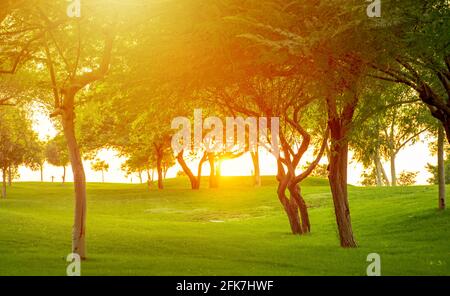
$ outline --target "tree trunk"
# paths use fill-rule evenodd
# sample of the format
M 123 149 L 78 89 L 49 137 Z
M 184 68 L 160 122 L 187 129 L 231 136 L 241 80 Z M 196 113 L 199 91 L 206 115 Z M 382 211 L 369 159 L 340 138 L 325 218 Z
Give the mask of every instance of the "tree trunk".
M 101 171 L 102 177 L 102 183 L 104 183 L 105 182 L 104 177 L 104 171 L 103 170 Z M 141 183 L 142 185 L 142 179 L 140 175 Z
M 146 171 L 147 175 L 147 186 L 149 191 L 151 189 L 152 179 L 151 175 L 150 174 L 150 169 L 147 167 Z
M 75 200 L 73 233 L 72 234 L 72 252 L 78 254 L 82 259 L 86 259 L 85 231 L 86 233 L 86 184 L 85 173 L 79 148 L 75 135 L 74 122 L 74 107 L 73 103 L 74 98 L 74 94 L 68 94 L 66 98 L 66 109 L 62 117 L 62 121 L 64 133 L 66 139 L 74 180 Z
M 44 180 L 43 165 L 42 163 L 40 166 L 40 179 L 42 183 Z
M 446 201 L 445 194 L 446 196 L 445 177 L 445 166 L 444 149 L 444 145 L 445 137 L 444 130 L 442 126 L 440 126 L 438 132 L 438 169 L 439 191 L 439 209 L 444 210 L 446 207 Z
M 280 160 L 278 158 L 277 165 L 278 172 L 277 177 L 278 184 L 277 193 L 279 200 L 283 207 L 288 217 L 292 234 L 297 235 L 301 235 L 303 232 L 300 220 L 299 209 L 299 203 L 294 198 L 288 199 L 286 195 L 286 190 L 291 181 L 291 177 L 285 173 L 283 166 Z
M 255 152 L 251 152 L 251 155 L 254 168 L 254 186 L 256 187 L 260 187 L 262 183 L 261 180 L 260 170 L 259 159 L 259 152 L 257 151 Z
M 386 172 L 380 160 L 379 161 L 379 166 L 381 170 L 382 175 L 384 183 L 386 186 L 390 186 L 390 183 Z
M 329 121 L 329 125 L 331 133 L 331 139 L 329 173 L 329 180 L 334 204 L 336 220 L 340 239 L 340 244 L 342 247 L 349 248 L 356 247 L 357 245 L 353 235 L 352 225 L 348 200 L 347 183 L 348 150 L 347 129 L 343 127 L 339 118 L 331 118 Z
M 291 199 L 288 204 L 288 210 L 285 212 L 287 213 L 291 229 L 292 234 L 297 235 L 301 235 L 303 232 L 302 227 L 300 222 L 300 218 L 298 204 L 293 200 L 295 199 Z
M 385 186 L 390 186 L 390 183 L 387 175 L 382 163 L 381 162 L 379 155 L 376 155 L 374 159 L 375 169 L 376 167 L 377 179 L 377 186 L 383 186 L 383 182 Z
M 308 233 L 311 231 L 311 227 L 309 217 L 307 206 L 305 201 L 302 195 L 301 194 L 300 188 L 298 184 L 294 184 L 296 185 L 289 186 L 290 195 L 293 200 L 297 203 L 298 208 L 300 212 L 301 224 L 302 233 Z
M 208 158 L 210 166 L 210 170 L 209 187 L 212 188 L 218 188 L 219 186 L 218 181 L 218 177 L 216 174 L 215 157 L 214 153 L 209 153 L 208 156 Z
M 390 161 L 391 179 L 391 184 L 392 186 L 396 186 L 397 184 L 396 170 L 395 161 L 396 156 L 395 153 L 392 153 L 390 157 Z
M 140 184 L 143 184 L 142 171 L 140 170 L 138 171 L 138 175 L 140 182 Z
M 284 180 L 279 182 L 278 191 L 277 190 L 278 197 L 288 217 L 289 222 L 292 234 L 297 235 L 302 235 L 302 228 L 300 223 L 300 219 L 298 205 L 293 198 L 289 200 L 286 196 L 285 191 L 287 186 L 286 182 L 289 182 Z
M 6 180 L 7 176 L 6 168 L 3 168 L 2 173 L 2 198 L 6 198 L 7 194 L 7 193 L 6 189 L 7 190 L 6 186 L 7 186 Z
M 8 186 L 11 187 L 12 185 L 12 170 L 11 165 L 8 169 Z
M 164 179 L 166 179 L 169 167 L 165 165 L 163 167 L 163 175 Z
M 188 177 L 190 181 L 191 185 L 191 189 L 196 190 L 198 190 L 200 186 L 200 183 L 201 167 L 203 163 L 201 159 L 200 161 L 199 168 L 199 176 L 198 178 L 193 174 L 191 170 L 186 163 L 183 156 L 184 152 L 185 151 L 181 151 L 177 156 L 177 160 L 182 168 L 184 172 Z
M 164 188 L 163 181 L 163 176 L 162 159 L 162 153 L 159 152 L 161 151 L 157 151 L 157 165 L 158 183 L 158 189 L 162 189 Z
M 378 153 L 378 151 L 377 151 L 375 156 L 374 159 L 376 174 L 376 179 L 377 187 L 381 187 L 383 185 L 382 182 L 382 175 L 379 158 Z

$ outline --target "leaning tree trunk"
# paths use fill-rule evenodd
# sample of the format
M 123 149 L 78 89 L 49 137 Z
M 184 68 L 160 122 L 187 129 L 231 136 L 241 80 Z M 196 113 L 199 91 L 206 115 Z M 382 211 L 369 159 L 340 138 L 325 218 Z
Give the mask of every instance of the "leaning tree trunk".
M 377 151 L 376 151 L 374 156 L 374 160 L 376 175 L 376 179 L 377 187 L 381 187 L 383 185 L 382 174 L 382 170 L 381 165 L 378 148 L 377 147 Z
M 386 172 L 380 160 L 377 162 L 379 163 L 379 167 L 380 167 L 383 179 L 386 186 L 390 186 L 390 183 Z
M 75 134 L 74 121 L 74 104 L 69 104 L 62 116 L 62 123 L 65 137 L 67 144 L 74 179 L 75 199 L 75 211 L 72 238 L 72 252 L 78 254 L 82 259 L 86 259 L 85 231 L 86 233 L 86 184 L 85 173 L 80 152 Z M 73 102 L 74 96 L 66 98 L 66 104 Z
M 147 176 L 147 184 L 148 190 L 150 190 L 152 186 L 151 186 L 153 179 L 150 174 L 150 170 L 147 166 L 146 170 Z
M 307 206 L 305 201 L 302 195 L 301 194 L 300 188 L 298 184 L 296 184 L 289 186 L 290 197 L 296 202 L 296 203 L 300 212 L 301 224 L 302 233 L 308 233 L 311 231 L 311 227 L 309 217 Z
M 191 189 L 196 190 L 198 190 L 200 186 L 200 179 L 202 162 L 203 157 L 200 161 L 199 168 L 199 174 L 198 178 L 193 174 L 191 170 L 186 163 L 183 156 L 184 152 L 185 151 L 181 151 L 176 157 L 178 162 L 182 168 L 184 172 L 188 177 L 191 184 Z
M 303 233 L 300 219 L 298 202 L 294 200 L 294 198 L 289 199 L 286 195 L 286 191 L 290 182 L 292 178 L 285 173 L 283 166 L 279 158 L 277 162 L 277 167 L 278 171 L 277 178 L 278 184 L 277 193 L 279 200 L 282 205 L 285 212 L 288 217 L 291 230 L 292 234 L 296 235 L 300 235 Z
M 348 148 L 348 142 L 343 127 L 339 124 L 341 123 L 330 121 L 331 139 L 331 148 L 329 170 L 329 180 L 333 198 L 336 220 L 338 227 L 341 247 L 357 247 L 353 234 L 348 200 L 347 183 Z
M 257 151 L 255 152 L 251 152 L 251 155 L 254 168 L 254 186 L 259 187 L 262 185 L 260 171 L 259 156 L 259 152 Z
M 445 183 L 445 170 L 444 149 L 444 145 L 445 137 L 444 130 L 442 126 L 440 126 L 438 132 L 438 170 L 439 192 L 439 209 L 443 210 L 444 209 L 446 208 L 446 200 L 445 196 L 446 192 Z
M 297 235 L 302 235 L 302 229 L 300 221 L 299 211 L 297 202 L 292 199 L 288 199 L 285 193 L 287 186 L 287 182 L 283 180 L 279 184 L 277 192 L 280 201 L 284 208 L 285 212 L 288 217 L 291 230 L 292 234 Z

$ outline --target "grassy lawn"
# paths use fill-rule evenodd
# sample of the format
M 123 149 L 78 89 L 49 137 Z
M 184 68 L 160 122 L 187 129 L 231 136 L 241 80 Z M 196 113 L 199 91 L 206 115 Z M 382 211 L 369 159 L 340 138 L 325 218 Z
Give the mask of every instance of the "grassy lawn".
M 203 189 L 196 192 L 189 190 L 187 179 L 168 180 L 164 191 L 148 191 L 144 185 L 108 184 L 88 184 L 87 259 L 82 265 L 82 275 L 365 275 L 367 265 L 366 258 L 370 252 L 381 254 L 382 275 L 450 275 L 450 212 L 437 212 L 437 187 L 431 186 L 386 188 L 368 188 L 350 187 L 350 205 L 354 229 L 359 248 L 348 250 L 339 247 L 330 192 L 326 180 L 312 179 L 303 184 L 303 192 L 310 208 L 312 234 L 305 236 L 290 236 L 288 222 L 275 193 L 276 184 L 273 177 L 263 178 L 263 187 L 256 189 L 250 186 L 250 178 L 222 178 L 222 188 L 217 190 Z M 72 184 L 16 183 L 9 190 L 9 198 L 0 201 L 0 275 L 65 275 L 66 263 L 65 258 L 70 251 L 73 199 Z

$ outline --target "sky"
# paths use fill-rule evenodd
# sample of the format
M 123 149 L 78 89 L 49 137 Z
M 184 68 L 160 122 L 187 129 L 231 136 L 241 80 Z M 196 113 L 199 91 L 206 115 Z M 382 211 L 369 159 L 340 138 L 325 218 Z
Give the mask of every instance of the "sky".
M 429 149 L 424 136 L 423 140 L 413 145 L 408 146 L 399 153 L 396 162 L 397 177 L 403 170 L 408 171 L 419 172 L 416 180 L 419 185 L 428 184 L 427 180 L 431 176 L 425 168 L 428 163 L 435 163 L 437 159 L 430 154 Z M 104 160 L 109 164 L 110 168 L 105 174 L 105 182 L 118 183 L 138 183 L 139 179 L 136 175 L 127 177 L 121 169 L 121 164 L 126 160 L 122 157 L 119 157 L 114 150 L 103 149 L 98 153 L 97 158 Z M 222 163 L 221 172 L 223 176 L 244 175 L 251 175 L 253 166 L 250 155 L 246 154 L 241 157 L 231 160 L 226 160 Z M 46 113 L 38 111 L 33 114 L 33 128 L 42 140 L 56 136 L 56 129 Z M 261 151 L 260 155 L 261 175 L 276 175 L 276 162 L 273 156 L 269 152 Z M 351 151 L 349 156 L 348 179 L 349 183 L 355 185 L 360 185 L 360 176 L 363 171 L 362 165 L 353 161 Z M 44 168 L 44 181 L 51 181 L 53 176 L 56 181 L 62 181 L 63 169 L 46 164 Z M 19 167 L 20 181 L 40 181 L 40 174 L 38 170 L 34 172 L 29 169 L 24 167 Z M 93 172 L 90 161 L 84 161 L 85 169 L 88 182 L 101 182 L 102 178 L 100 172 Z M 167 177 L 174 177 L 181 167 L 177 164 L 168 171 Z M 66 180 L 70 182 L 73 178 L 70 167 L 67 168 Z M 203 175 L 209 175 L 209 166 L 204 164 L 203 171 Z M 390 166 L 387 162 L 383 164 L 387 174 L 390 176 Z M 313 156 L 310 154 L 305 157 L 303 162 L 312 160 Z

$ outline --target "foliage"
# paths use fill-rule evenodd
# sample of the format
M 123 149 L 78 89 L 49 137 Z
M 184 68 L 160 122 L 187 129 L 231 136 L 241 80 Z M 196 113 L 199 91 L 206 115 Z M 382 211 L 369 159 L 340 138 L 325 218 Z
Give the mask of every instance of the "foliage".
M 109 165 L 106 161 L 97 159 L 92 163 L 91 169 L 97 172 L 103 172 L 108 171 L 109 167 Z
M 431 184 L 438 184 L 439 181 L 438 176 L 438 169 L 437 165 L 433 165 L 429 163 L 428 163 L 426 167 L 427 171 L 432 174 L 432 178 L 431 176 L 427 181 Z M 444 165 L 446 174 L 445 175 L 445 184 L 450 184 L 450 173 L 447 172 L 450 172 L 450 158 L 447 153 L 447 157 L 445 160 Z
M 419 172 L 414 172 L 402 171 L 399 176 L 398 181 L 400 185 L 405 186 L 413 185 L 416 183 L 416 179 Z
M 366 170 L 362 172 L 361 177 L 361 184 L 364 186 L 373 186 L 377 185 L 376 174 L 376 172 L 374 168 L 371 169 L 367 170 Z
M 59 167 L 66 167 L 69 163 L 69 156 L 67 150 L 67 145 L 64 137 L 61 133 L 52 139 L 48 141 L 45 152 L 46 158 L 49 164 Z

